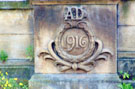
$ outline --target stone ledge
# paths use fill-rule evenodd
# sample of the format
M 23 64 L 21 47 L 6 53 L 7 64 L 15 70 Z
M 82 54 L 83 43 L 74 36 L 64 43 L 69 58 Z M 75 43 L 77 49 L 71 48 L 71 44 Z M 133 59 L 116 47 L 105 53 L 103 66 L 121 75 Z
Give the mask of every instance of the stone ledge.
M 125 72 L 129 73 L 131 76 L 135 76 L 135 59 L 131 59 L 127 58 L 128 59 L 124 58 L 121 58 L 123 59 L 118 59 L 118 72 L 122 71 Z
M 121 1 L 119 0 L 41 0 L 43 1 L 39 0 L 33 0 L 31 1 L 33 5 L 53 5 L 66 4 L 68 5 L 73 4 L 117 4 Z
M 8 72 L 9 76 L 8 74 L 8 77 L 12 78 L 16 78 L 14 77 L 21 79 L 30 79 L 31 77 L 34 73 L 34 66 L 10 66 L 4 67 L 0 66 L 0 69 L 3 73 Z
M 34 66 L 33 62 L 31 62 L 27 60 L 21 59 L 23 60 L 19 59 L 9 59 L 4 63 L 0 62 L 0 69 L 3 73 L 8 72 L 9 76 L 8 77 L 12 78 L 16 77 L 22 79 L 30 79 L 31 77 L 34 73 Z
M 119 59 L 124 58 L 135 58 L 135 52 L 129 51 L 118 51 L 118 57 Z
M 114 89 L 120 89 L 116 86 L 120 83 L 120 80 L 116 74 L 34 74 L 29 82 L 29 87 L 30 85 L 29 89 L 112 89 L 116 88 Z
M 33 66 L 35 64 L 32 62 L 28 60 L 30 59 L 9 59 L 4 63 L 0 62 L 0 66 L 5 66 L 3 65 L 7 66 L 11 66 L 14 65 L 12 66 L 22 65 L 20 66 L 26 65 L 24 66 L 29 65 Z

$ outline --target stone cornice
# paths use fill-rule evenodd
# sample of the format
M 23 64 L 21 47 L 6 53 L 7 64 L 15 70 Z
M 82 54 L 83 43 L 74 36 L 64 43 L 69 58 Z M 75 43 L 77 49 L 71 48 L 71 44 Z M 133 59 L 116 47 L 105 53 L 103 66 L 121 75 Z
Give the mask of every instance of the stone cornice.
M 34 5 L 56 5 L 63 4 L 61 5 L 67 4 L 65 5 L 70 4 L 68 5 L 73 4 L 117 4 L 122 0 L 50 0 L 52 1 L 45 0 L 39 1 L 41 0 L 34 0 L 30 2 Z

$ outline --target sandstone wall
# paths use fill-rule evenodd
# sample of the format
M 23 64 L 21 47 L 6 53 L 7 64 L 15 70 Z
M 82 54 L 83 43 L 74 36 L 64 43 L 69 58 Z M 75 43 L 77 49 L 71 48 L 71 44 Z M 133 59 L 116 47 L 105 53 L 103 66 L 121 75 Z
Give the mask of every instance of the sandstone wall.
M 135 60 L 134 61 L 135 55 L 135 44 L 134 46 L 135 42 L 135 1 L 129 1 L 127 2 L 123 2 L 119 3 L 118 8 L 118 69 L 119 69 L 118 71 L 122 70 L 126 72 L 131 72 L 133 75 L 135 72 L 134 73 L 135 69 L 134 71 L 135 68 L 135 64 L 134 66 Z
M 0 62 L 0 69 L 4 71 L 5 72 L 9 72 L 10 76 L 12 77 L 17 76 L 23 78 L 30 78 L 30 75 L 32 75 L 34 71 L 33 68 L 33 62 L 28 61 L 30 60 L 25 60 L 23 59 L 28 59 L 26 55 L 26 49 L 29 45 L 33 45 L 33 39 L 34 41 L 33 32 L 33 27 L 32 10 L 0 10 L 0 50 L 3 50 L 7 52 L 9 57 L 8 58 L 7 62 L 4 63 Z
M 32 22 L 33 24 L 32 17 L 32 11 L 30 10 L 0 10 L 0 50 L 4 50 L 8 53 L 9 57 L 9 59 L 27 59 L 26 56 L 25 51 L 26 53 L 26 49 L 29 45 L 33 45 L 33 26 Z
M 10 61 L 11 61 L 10 64 L 9 64 L 9 62 L 5 63 L 6 64 L 0 63 L 0 66 L 3 67 L 3 65 L 13 65 L 17 64 L 18 65 L 24 65 L 26 66 L 33 65 L 33 63 L 29 62 L 30 61 L 26 62 L 22 60 L 27 59 L 26 57 L 25 50 L 28 45 L 33 44 L 34 37 L 33 20 L 33 11 L 31 8 L 31 7 L 28 9 L 20 9 L 14 10 L 16 9 L 9 10 L 10 8 L 3 5 L 4 6 L 4 10 L 1 6 L 0 15 L 0 50 L 4 50 L 8 53 Z M 135 18 L 135 1 L 133 0 L 132 1 L 124 2 L 116 2 L 112 3 L 112 2 L 105 1 L 105 4 L 116 4 L 117 6 L 117 28 L 118 26 L 117 33 L 117 44 L 118 50 L 117 48 L 118 56 L 118 71 L 123 70 L 128 71 L 133 73 L 133 72 L 135 68 L 134 62 L 135 63 L 134 57 L 135 59 L 135 45 L 134 47 L 135 41 Z M 119 1 L 120 0 L 113 0 L 115 1 Z M 103 4 L 103 2 L 100 3 Z M 96 2 L 91 2 L 94 3 Z M 89 3 L 91 3 L 90 1 Z M 39 4 L 41 4 L 40 2 Z M 55 4 L 57 4 L 56 2 Z M 6 7 L 6 11 L 5 9 Z M 13 60 L 15 61 L 12 61 Z M 19 60 L 21 61 L 18 61 Z

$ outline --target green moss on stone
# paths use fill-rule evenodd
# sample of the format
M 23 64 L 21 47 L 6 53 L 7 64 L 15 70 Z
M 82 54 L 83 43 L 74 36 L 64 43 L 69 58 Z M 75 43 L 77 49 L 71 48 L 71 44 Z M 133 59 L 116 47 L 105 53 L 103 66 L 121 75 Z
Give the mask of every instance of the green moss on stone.
M 130 6 L 128 2 L 123 2 L 122 8 L 123 14 L 124 12 L 124 17 L 127 17 L 129 9 L 129 5 Z
M 27 9 L 31 8 L 29 2 L 30 1 L 23 1 L 17 2 L 3 1 L 4 2 L 0 2 L 0 9 Z

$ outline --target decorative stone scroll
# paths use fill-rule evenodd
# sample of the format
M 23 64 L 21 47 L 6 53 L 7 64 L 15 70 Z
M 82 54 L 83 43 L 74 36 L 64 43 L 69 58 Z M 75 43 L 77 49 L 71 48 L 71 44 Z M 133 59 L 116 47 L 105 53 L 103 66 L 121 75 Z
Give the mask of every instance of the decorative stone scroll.
M 107 60 L 113 56 L 113 54 L 109 49 L 105 49 L 103 46 L 103 45 L 102 41 L 95 37 L 92 31 L 92 29 L 90 25 L 85 19 L 85 17 L 83 9 L 75 7 L 69 7 L 67 11 L 65 17 L 65 24 L 60 27 L 58 35 L 55 40 L 52 40 L 48 45 L 48 51 L 40 53 L 39 56 L 42 56 L 44 60 L 49 59 L 54 60 L 55 66 L 62 72 L 64 72 L 70 70 L 76 71 L 81 70 L 87 72 L 91 71 L 96 65 L 96 62 L 101 59 Z

